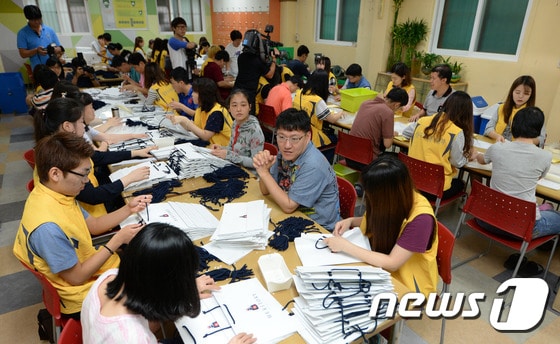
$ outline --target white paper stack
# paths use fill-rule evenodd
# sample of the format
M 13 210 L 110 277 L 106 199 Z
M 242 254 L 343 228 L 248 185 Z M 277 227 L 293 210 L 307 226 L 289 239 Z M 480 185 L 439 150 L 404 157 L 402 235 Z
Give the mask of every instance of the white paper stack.
M 268 230 L 268 225 L 271 209 L 267 207 L 263 200 L 252 201 L 254 202 L 242 203 L 229 203 L 225 205 L 219 225 L 211 238 L 211 242 L 203 246 L 207 251 L 217 257 L 224 262 L 231 265 L 255 249 L 262 250 L 266 248 L 269 237 L 274 233 Z
M 160 222 L 170 224 L 184 231 L 189 237 L 193 241 L 209 236 L 214 232 L 219 222 L 214 215 L 212 215 L 208 209 L 199 204 L 179 202 L 161 202 L 163 203 L 150 204 L 147 209 L 139 213 L 145 223 Z
M 303 266 L 332 265 L 354 263 L 361 262 L 361 260 L 355 258 L 345 253 L 341 252 L 334 253 L 323 243 L 322 239 L 325 238 L 332 237 L 332 234 L 302 233 L 301 237 L 295 238 L 294 241 L 297 252 Z M 346 239 L 354 244 L 367 250 L 371 250 L 371 247 L 368 238 L 364 236 L 358 226 L 343 233 L 342 237 Z
M 153 185 L 163 181 L 170 180 L 178 178 L 177 174 L 164 162 L 158 162 L 152 161 L 138 164 L 130 167 L 126 167 L 118 170 L 112 173 L 109 177 L 112 182 L 118 180 L 127 175 L 134 170 L 146 166 L 150 168 L 150 173 L 148 179 L 147 179 L 129 184 L 124 190 L 126 191 L 130 191 L 147 188 Z
M 231 163 L 223 159 L 216 157 L 210 153 L 209 149 L 202 147 L 195 146 L 190 143 L 185 143 L 171 147 L 167 147 L 163 149 L 152 151 L 152 154 L 159 159 L 169 158 L 169 165 L 176 171 L 178 170 L 179 179 L 184 179 L 200 177 L 207 173 L 210 173 Z
M 295 305 L 292 310 L 297 318 L 298 331 L 307 343 L 349 343 L 359 338 L 364 333 L 372 332 L 384 319 L 376 319 L 370 318 L 369 314 L 373 297 L 379 293 L 394 292 L 390 274 L 382 269 L 369 266 L 319 266 L 315 267 L 296 267 L 294 281 L 300 296 L 295 298 Z
M 225 285 L 218 291 L 213 292 L 213 297 L 201 300 L 201 313 L 195 318 L 183 317 L 174 322 L 184 343 L 188 344 L 193 343 L 219 344 L 228 343 L 231 338 L 240 332 L 252 333 L 259 343 L 276 343 L 287 338 L 296 332 L 294 321 L 270 293 L 266 291 L 257 279 L 249 279 Z
M 233 246 L 264 250 L 267 246 L 269 234 L 268 226 L 271 209 L 267 207 L 263 200 L 258 200 L 254 201 L 241 203 L 231 203 L 225 204 L 219 224 L 216 230 L 210 240 L 224 246 Z

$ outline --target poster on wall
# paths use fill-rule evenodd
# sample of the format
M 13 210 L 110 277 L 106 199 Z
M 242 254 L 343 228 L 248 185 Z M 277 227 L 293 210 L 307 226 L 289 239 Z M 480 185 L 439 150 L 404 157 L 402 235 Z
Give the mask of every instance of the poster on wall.
M 145 0 L 102 0 L 100 3 L 104 27 L 106 29 L 120 29 L 124 30 L 129 29 L 147 29 L 147 16 Z

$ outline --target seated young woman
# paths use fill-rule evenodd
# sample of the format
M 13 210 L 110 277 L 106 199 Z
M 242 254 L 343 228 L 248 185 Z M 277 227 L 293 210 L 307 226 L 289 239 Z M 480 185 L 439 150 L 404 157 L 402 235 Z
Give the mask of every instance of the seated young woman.
M 93 97 L 88 93 L 81 92 L 77 93 L 71 93 L 66 95 L 66 97 L 75 99 L 81 102 L 84 106 L 84 116 L 85 132 L 84 137 L 89 143 L 94 144 L 94 149 L 100 151 L 107 151 L 109 145 L 123 141 L 133 139 L 139 139 L 147 137 L 147 135 L 142 133 L 126 134 L 109 134 L 89 126 L 95 119 L 95 111 L 93 107 Z M 117 120 L 120 125 L 120 119 L 116 118 L 111 118 L 111 120 Z M 102 130 L 105 128 L 99 128 Z
M 171 84 L 166 78 L 163 71 L 161 69 L 155 62 L 150 62 L 146 64 L 144 72 L 145 76 L 145 85 L 148 89 L 148 94 L 144 104 L 147 105 L 157 105 L 161 107 L 166 111 L 174 110 L 168 105 L 172 102 L 180 100 L 179 99 L 178 95 Z
M 250 109 L 249 96 L 245 90 L 237 89 L 231 92 L 229 99 L 229 111 L 234 119 L 233 125 L 231 131 L 231 137 L 228 146 L 223 146 L 216 144 L 212 144 L 212 154 L 223 159 L 225 159 L 248 168 L 253 168 L 253 156 L 263 150 L 264 142 L 264 135 L 258 121 L 255 116 L 250 116 Z
M 196 278 L 199 262 L 199 258 L 194 245 L 185 233 L 179 229 L 170 225 L 161 223 L 150 223 L 140 230 L 125 249 L 119 268 L 110 270 L 99 277 L 90 290 L 83 303 L 81 323 L 84 343 L 158 343 L 152 329 L 159 327 L 159 322 L 176 320 L 183 316 L 196 317 L 201 311 L 200 299 L 210 297 L 211 291 L 220 289 L 209 276 L 203 275 Z M 230 339 L 229 344 L 245 343 L 250 344 L 256 341 L 251 334 L 241 333 Z
M 194 133 L 200 140 L 193 141 L 193 144 L 200 146 L 206 146 L 213 144 L 224 146 L 228 145 L 231 136 L 232 118 L 225 106 L 223 107 L 216 83 L 212 80 L 207 78 L 199 78 L 193 82 L 193 100 L 198 106 L 195 113 L 193 121 L 184 116 L 167 116 L 175 124 L 179 123 L 182 127 Z
M 338 222 L 333 232 L 334 237 L 322 239 L 333 252 L 344 252 L 369 264 L 385 269 L 412 291 L 420 292 L 426 295 L 437 290 L 438 274 L 436 258 L 438 245 L 437 224 L 432 207 L 425 197 L 416 191 L 413 182 L 406 165 L 395 157 L 388 155 L 384 155 L 373 161 L 362 173 L 362 180 L 365 192 L 366 204 L 366 212 L 363 217 L 351 217 Z M 372 250 L 370 251 L 355 245 L 340 236 L 346 231 L 358 226 L 363 233 L 369 238 Z
M 342 118 L 342 112 L 338 114 L 331 113 L 326 103 L 329 93 L 329 76 L 327 72 L 323 70 L 317 70 L 310 77 L 302 89 L 296 91 L 293 101 L 294 108 L 306 111 L 311 120 L 312 128 L 312 141 L 317 148 L 328 145 L 336 141 L 336 135 L 324 131 L 324 121 L 334 123 Z
M 91 158 L 92 162 L 92 167 L 88 175 L 89 181 L 76 197 L 88 213 L 95 216 L 100 216 L 120 206 L 122 201 L 121 196 L 123 189 L 131 183 L 149 178 L 149 168 L 145 167 L 138 168 L 122 178 L 114 182 L 100 183 L 94 172 L 95 167 L 117 162 L 122 160 L 140 157 L 148 157 L 150 152 L 155 146 L 140 150 L 117 152 L 102 152 L 96 151 Z M 35 138 L 37 143 L 44 137 L 59 132 L 70 132 L 80 137 L 84 136 L 85 129 L 84 118 L 84 106 L 75 99 L 67 98 L 57 98 L 51 100 L 45 110 L 35 112 L 34 119 Z M 95 235 L 101 233 L 91 233 Z
M 457 173 L 457 169 L 463 167 L 467 162 L 475 159 L 477 153 L 473 146 L 473 115 L 472 100 L 466 92 L 456 91 L 449 96 L 442 106 L 441 110 L 433 116 L 423 116 L 404 130 L 403 135 L 411 138 L 409 152 L 410 156 L 417 159 L 444 166 L 445 179 L 443 199 L 449 198 L 464 190 L 465 184 L 461 179 L 455 177 Z M 435 196 L 429 195 L 428 197 L 435 200 Z

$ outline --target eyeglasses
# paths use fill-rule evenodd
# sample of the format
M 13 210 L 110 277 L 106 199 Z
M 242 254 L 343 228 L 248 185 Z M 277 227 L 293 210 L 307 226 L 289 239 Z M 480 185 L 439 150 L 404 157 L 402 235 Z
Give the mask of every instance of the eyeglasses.
M 306 135 L 299 136 L 301 137 L 286 137 L 281 135 L 277 135 L 277 142 L 280 143 L 285 143 L 289 140 L 292 145 L 294 145 L 300 142 L 305 136 Z
M 65 171 L 67 172 L 75 175 L 80 177 L 85 180 L 85 179 L 89 180 L 89 172 L 91 171 L 86 171 L 88 172 L 84 174 L 80 173 L 70 170 L 67 170 L 69 171 Z

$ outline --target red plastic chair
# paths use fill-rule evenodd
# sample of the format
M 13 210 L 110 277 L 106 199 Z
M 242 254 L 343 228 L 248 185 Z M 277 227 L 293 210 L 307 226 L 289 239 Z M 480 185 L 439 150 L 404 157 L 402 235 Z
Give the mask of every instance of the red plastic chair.
M 59 338 L 58 344 L 80 344 L 83 342 L 82 337 L 82 330 L 81 323 L 77 320 L 70 318 L 66 323 L 60 335 L 60 340 Z
M 355 189 L 353 185 L 347 180 L 343 178 L 337 176 L 337 181 L 339 194 L 340 212 L 341 217 L 344 218 L 353 217 L 357 199 L 357 194 Z
M 278 148 L 274 145 L 270 143 L 265 142 L 264 145 L 264 150 L 268 150 L 269 151 L 271 155 L 277 155 L 278 153 Z
M 259 108 L 258 119 L 264 132 L 265 131 L 271 132 L 271 141 L 270 143 L 274 144 L 275 131 L 276 119 L 276 115 L 274 107 L 261 103 L 258 104 Z
M 43 302 L 46 308 L 49 313 L 53 318 L 53 331 L 55 344 L 60 335 L 61 329 L 66 323 L 68 320 L 68 318 L 63 317 L 60 310 L 61 301 L 57 291 L 48 279 L 42 274 L 34 269 L 23 262 L 21 262 L 23 266 L 27 268 L 39 281 L 42 287 L 42 296 Z
M 399 152 L 398 158 L 406 164 L 413 180 L 416 188 L 421 191 L 435 196 L 437 201 L 429 201 L 435 207 L 434 214 L 437 215 L 439 208 L 448 204 L 466 195 L 464 191 L 457 194 L 447 199 L 442 199 L 444 190 L 445 176 L 443 166 L 426 162 L 425 161 L 413 158 L 401 152 Z
M 547 273 L 558 242 L 558 235 L 549 235 L 533 239 L 532 235 L 535 222 L 536 207 L 535 203 L 507 195 L 482 184 L 474 179 L 472 183 L 471 192 L 465 204 L 455 232 L 457 234 L 467 214 L 474 217 L 465 223 L 475 231 L 485 236 L 489 239 L 488 249 L 481 254 L 472 257 L 454 266 L 456 267 L 482 256 L 488 252 L 494 241 L 520 252 L 520 256 L 512 275 L 512 279 L 516 277 L 522 261 L 526 253 L 552 240 L 553 244 L 544 274 L 543 279 L 546 279 Z M 488 231 L 477 223 L 476 218 L 481 220 L 508 233 L 515 238 L 508 238 Z
M 34 179 L 32 178 L 33 179 L 29 180 L 26 186 L 28 192 L 31 192 L 34 188 Z
M 34 149 L 31 149 L 24 152 L 23 156 L 25 160 L 33 170 L 35 168 L 35 164 Z
M 340 157 L 347 158 L 365 165 L 368 165 L 373 159 L 373 149 L 371 140 L 352 135 L 339 131 L 338 134 L 338 141 L 336 145 L 335 154 Z M 346 166 L 346 160 L 338 158 L 338 163 Z
M 30 87 L 31 89 L 35 88 L 35 81 L 33 73 L 33 70 L 30 64 L 28 63 L 24 63 L 24 66 L 26 70 L 29 82 L 31 87 Z
M 444 225 L 438 221 L 438 245 L 437 258 L 438 273 L 441 278 L 443 283 L 442 294 L 447 292 L 451 283 L 452 277 L 451 271 L 452 267 L 451 261 L 455 242 L 455 237 L 451 231 Z M 442 317 L 442 324 L 440 338 L 440 344 L 444 344 L 445 322 L 445 317 Z

